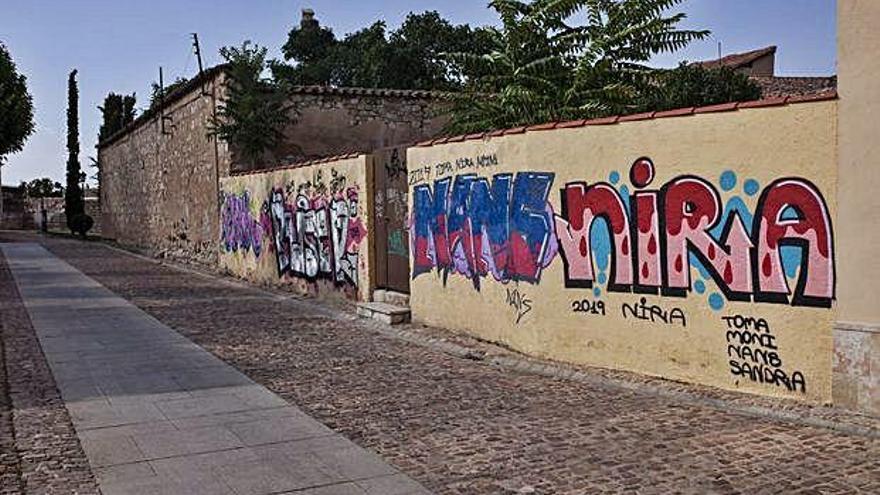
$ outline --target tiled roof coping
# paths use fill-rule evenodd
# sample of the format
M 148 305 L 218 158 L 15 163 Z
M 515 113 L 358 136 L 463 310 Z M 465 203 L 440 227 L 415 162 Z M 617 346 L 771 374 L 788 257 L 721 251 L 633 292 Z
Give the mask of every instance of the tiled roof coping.
M 488 138 L 554 129 L 568 129 L 596 125 L 615 125 L 620 123 L 678 117 L 700 114 L 737 111 L 743 109 L 760 108 L 802 103 L 834 100 L 838 98 L 837 91 L 830 91 L 810 95 L 773 98 L 744 102 L 735 102 L 699 107 L 690 107 L 663 111 L 642 113 L 620 116 L 613 116 L 594 119 L 557 122 L 490 131 L 481 135 L 477 134 L 445 137 L 417 144 L 422 147 L 451 142 L 459 142 L 467 139 Z

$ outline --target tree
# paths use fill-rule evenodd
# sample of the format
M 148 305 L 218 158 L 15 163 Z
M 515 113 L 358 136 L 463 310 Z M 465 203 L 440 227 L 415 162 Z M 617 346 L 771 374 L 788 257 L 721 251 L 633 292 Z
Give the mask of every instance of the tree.
M 291 108 L 287 101 L 287 92 L 284 86 L 271 79 L 266 79 L 261 75 L 266 66 L 266 49 L 246 41 L 239 47 L 222 47 L 220 53 L 228 65 L 227 93 L 223 102 L 219 105 L 217 116 L 212 121 L 210 133 L 227 142 L 236 154 L 242 158 L 250 169 L 254 169 L 263 163 L 266 153 L 276 149 L 282 138 L 282 131 L 292 120 L 289 114 Z
M 333 81 L 336 85 L 346 87 L 361 87 L 372 88 L 387 87 L 385 83 L 389 69 L 389 61 L 392 56 L 386 37 L 386 24 L 382 21 L 377 21 L 368 27 L 347 35 L 337 46 L 334 52 L 332 60 L 333 66 Z
M 5 46 L 0 42 L 0 167 L 8 155 L 22 150 L 26 139 L 34 132 L 34 119 L 32 98 L 28 91 L 26 77 L 18 72 L 9 52 Z
M 444 90 L 449 91 L 461 89 L 466 77 L 476 75 L 463 73 L 462 68 L 450 63 L 442 54 L 449 52 L 464 52 L 482 54 L 489 53 L 492 47 L 491 32 L 485 28 L 471 28 L 468 24 L 455 25 L 444 19 L 435 11 L 427 11 L 420 14 L 410 13 L 400 27 L 390 33 L 388 44 L 389 56 L 383 82 L 384 87 L 404 89 Z
M 658 111 L 680 108 L 704 106 L 736 101 L 747 101 L 760 99 L 762 94 L 761 88 L 744 74 L 739 73 L 729 67 L 723 67 L 708 69 L 701 66 L 682 62 L 677 68 L 657 73 L 657 90 L 647 95 L 642 105 L 646 109 Z
M 105 98 L 103 105 L 98 107 L 102 114 L 102 123 L 99 129 L 98 143 L 102 142 L 125 127 L 133 121 L 135 117 L 136 94 L 132 93 L 131 95 L 122 95 L 111 92 Z
M 154 109 L 163 101 L 165 97 L 184 85 L 190 81 L 184 77 L 178 77 L 170 84 L 164 87 L 164 89 L 155 81 L 151 83 L 151 91 L 149 108 Z
M 84 202 L 80 185 L 81 169 L 79 158 L 80 148 L 78 122 L 78 90 L 76 78 L 77 70 L 75 69 L 70 72 L 68 82 L 67 136 L 68 159 L 67 163 L 65 197 L 65 210 L 68 228 L 73 232 L 81 232 L 78 228 L 79 217 L 84 215 Z
M 54 181 L 51 178 L 46 177 L 42 178 L 38 178 L 22 184 L 28 196 L 36 198 L 57 197 L 62 197 L 64 193 L 64 190 L 60 182 Z
M 320 26 L 312 11 L 305 10 L 299 28 L 294 28 L 289 32 L 287 41 L 282 48 L 282 52 L 286 60 L 293 60 L 297 62 L 296 66 L 289 66 L 274 60 L 270 65 L 276 77 L 281 75 L 293 83 L 303 85 L 330 85 L 332 80 L 333 64 L 332 55 L 338 43 L 332 30 Z
M 465 93 L 454 100 L 449 131 L 463 133 L 551 121 L 605 116 L 640 111 L 647 95 L 657 90 L 656 71 L 645 64 L 656 54 L 677 51 L 691 42 L 708 36 L 708 31 L 682 30 L 676 26 L 686 17 L 684 13 L 665 15 L 667 11 L 684 0 L 491 0 L 490 5 L 500 16 L 501 26 L 491 31 L 493 50 L 488 54 L 461 52 L 448 54 L 450 61 L 480 75 L 469 82 Z
M 432 10 L 419 14 L 410 13 L 398 29 L 390 31 L 382 20 L 337 40 L 331 29 L 321 27 L 310 12 L 306 13 L 299 27 L 292 29 L 282 50 L 285 58 L 292 66 L 279 61 L 271 61 L 270 67 L 276 79 L 302 85 L 309 84 L 379 88 L 437 90 L 454 90 L 462 87 L 464 76 L 460 70 L 443 57 L 442 53 L 464 51 L 485 54 L 491 46 L 488 29 L 472 29 L 468 24 L 454 25 Z

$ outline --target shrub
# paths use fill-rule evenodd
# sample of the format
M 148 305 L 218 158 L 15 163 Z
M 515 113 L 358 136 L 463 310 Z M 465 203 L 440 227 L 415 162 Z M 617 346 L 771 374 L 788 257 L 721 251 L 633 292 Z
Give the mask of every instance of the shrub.
M 94 226 L 94 221 L 92 217 L 84 213 L 80 213 L 75 215 L 70 219 L 69 224 L 72 232 L 85 237 L 88 232 Z

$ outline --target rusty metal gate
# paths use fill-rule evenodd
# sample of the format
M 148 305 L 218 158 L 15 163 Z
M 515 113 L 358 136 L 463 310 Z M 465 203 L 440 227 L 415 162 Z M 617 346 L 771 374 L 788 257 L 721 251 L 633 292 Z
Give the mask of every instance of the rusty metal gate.
M 407 221 L 407 196 L 408 192 L 406 162 L 406 147 L 383 149 L 375 153 L 375 219 L 376 233 L 375 237 L 377 288 L 409 293 L 409 235 Z

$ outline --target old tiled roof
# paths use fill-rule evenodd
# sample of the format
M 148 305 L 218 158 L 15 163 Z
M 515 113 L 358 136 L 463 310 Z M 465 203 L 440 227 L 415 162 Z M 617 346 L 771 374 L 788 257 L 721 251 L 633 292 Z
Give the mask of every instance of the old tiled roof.
M 387 97 L 428 98 L 441 97 L 449 93 L 425 90 L 408 90 L 394 89 L 372 88 L 350 87 L 316 86 L 294 86 L 291 90 L 292 93 L 301 94 L 314 94 L 338 96 L 362 96 Z
M 761 88 L 763 98 L 772 98 L 788 96 L 799 96 L 826 92 L 836 90 L 837 84 L 837 80 L 836 76 L 824 77 L 782 77 L 760 76 L 753 76 L 749 78 Z
M 697 62 L 694 64 L 707 68 L 716 68 L 725 66 L 735 69 L 749 65 L 760 58 L 770 54 L 774 54 L 777 49 L 776 45 L 742 53 L 728 55 L 719 59 Z

